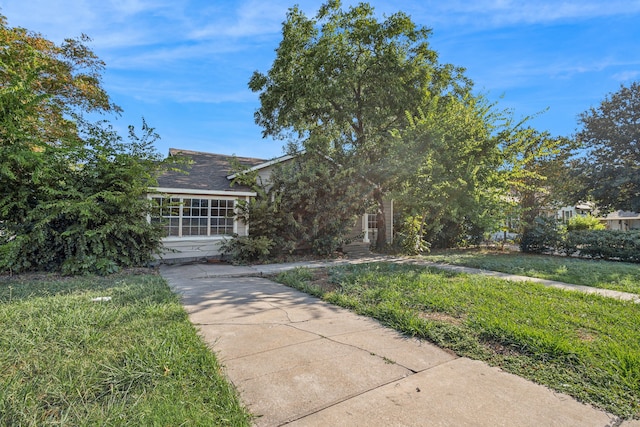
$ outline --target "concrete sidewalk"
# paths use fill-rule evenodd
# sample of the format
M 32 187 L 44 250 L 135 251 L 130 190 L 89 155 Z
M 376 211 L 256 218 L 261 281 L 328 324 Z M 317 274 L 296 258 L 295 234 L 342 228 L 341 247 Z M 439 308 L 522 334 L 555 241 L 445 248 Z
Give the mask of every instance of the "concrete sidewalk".
M 459 357 L 426 342 L 407 338 L 371 319 L 360 316 L 259 276 L 302 266 L 321 267 L 328 263 L 316 262 L 249 267 L 209 264 L 161 267 L 161 272 L 175 292 L 180 294 L 191 321 L 196 325 L 225 368 L 225 373 L 237 388 L 243 401 L 255 416 L 255 425 L 262 426 L 608 426 L 640 427 L 640 421 L 621 422 L 614 416 L 582 404 L 571 398 L 479 362 Z M 349 262 L 368 262 L 374 260 L 334 261 L 330 265 Z

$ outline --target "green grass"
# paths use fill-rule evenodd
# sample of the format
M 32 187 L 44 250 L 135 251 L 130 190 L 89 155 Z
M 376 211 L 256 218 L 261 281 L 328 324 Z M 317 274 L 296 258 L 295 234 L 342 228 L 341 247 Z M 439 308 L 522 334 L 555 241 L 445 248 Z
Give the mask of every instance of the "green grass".
M 47 425 L 93 426 L 98 425 L 160 425 L 247 426 L 252 419 L 241 405 L 235 391 L 224 378 L 214 355 L 197 335 L 178 299 L 159 275 L 120 275 L 108 277 L 87 277 L 72 279 L 0 280 L 0 325 L 0 425 L 40 426 Z M 110 296 L 110 301 L 92 302 L 92 298 Z
M 372 317 L 406 334 L 426 339 L 457 354 L 481 360 L 575 397 L 622 417 L 640 417 L 640 306 L 629 302 L 550 288 L 534 283 L 516 283 L 478 275 L 457 274 L 427 267 L 380 263 L 339 267 L 328 270 L 332 287 L 319 286 L 310 270 L 298 270 L 280 274 L 277 279 L 285 284 L 313 293 L 334 304 L 349 308 L 358 313 Z
M 453 250 L 434 253 L 419 257 L 429 261 L 459 265 L 558 281 L 575 284 L 640 294 L 640 265 L 636 264 L 596 260 L 588 260 L 556 256 L 480 250 Z

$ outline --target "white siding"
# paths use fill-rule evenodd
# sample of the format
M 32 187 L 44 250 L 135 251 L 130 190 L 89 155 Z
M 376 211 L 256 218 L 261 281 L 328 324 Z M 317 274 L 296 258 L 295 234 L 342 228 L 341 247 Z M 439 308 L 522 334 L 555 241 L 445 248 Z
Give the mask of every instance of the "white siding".
M 166 251 L 157 258 L 164 260 L 169 260 L 191 258 L 204 258 L 215 257 L 221 255 L 219 247 L 223 240 L 220 236 L 215 238 L 167 238 L 163 239 L 163 246 Z

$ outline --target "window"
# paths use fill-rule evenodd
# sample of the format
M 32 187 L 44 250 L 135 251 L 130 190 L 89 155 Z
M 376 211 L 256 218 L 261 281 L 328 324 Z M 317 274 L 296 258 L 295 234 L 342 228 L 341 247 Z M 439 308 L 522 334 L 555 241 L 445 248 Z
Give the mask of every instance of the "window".
M 152 222 L 163 221 L 167 236 L 179 237 L 229 235 L 233 234 L 234 230 L 235 201 L 227 199 L 194 198 L 180 197 L 164 198 L 160 197 L 153 197 L 159 208 L 159 213 L 157 217 L 152 218 Z
M 573 212 L 570 210 L 563 210 L 562 213 L 562 221 L 565 222 L 569 221 L 572 217 L 573 216 Z
M 367 226 L 369 230 L 373 230 L 377 229 L 377 214 L 368 214 L 367 217 Z

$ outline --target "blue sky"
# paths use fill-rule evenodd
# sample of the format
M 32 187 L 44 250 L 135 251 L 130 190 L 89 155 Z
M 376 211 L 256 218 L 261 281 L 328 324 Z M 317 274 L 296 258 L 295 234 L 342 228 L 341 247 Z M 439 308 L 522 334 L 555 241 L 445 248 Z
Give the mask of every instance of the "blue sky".
M 261 130 L 253 121 L 253 113 L 259 105 L 258 96 L 248 89 L 247 83 L 254 70 L 268 72 L 281 36 L 281 24 L 289 7 L 297 3 L 308 16 L 313 16 L 323 1 L 190 0 L 0 0 L 0 13 L 6 16 L 10 26 L 20 26 L 39 32 L 56 42 L 85 33 L 93 39 L 90 45 L 107 65 L 103 83 L 114 101 L 124 109 L 124 114 L 113 122 L 123 132 L 130 123 L 139 127 L 142 116 L 162 137 L 155 146 L 164 154 L 170 147 L 271 159 L 282 154 L 282 142 L 262 139 Z M 529 122 L 533 126 L 559 136 L 571 136 L 579 126 L 577 116 L 592 106 L 597 106 L 606 95 L 640 78 L 640 0 L 545 0 L 535 1 L 485 0 L 430 0 L 400 1 L 370 0 L 380 17 L 401 10 L 411 16 L 414 22 L 432 28 L 431 47 L 439 53 L 440 61 L 465 67 L 476 88 L 501 107 L 512 109 L 517 118 L 548 110 Z

